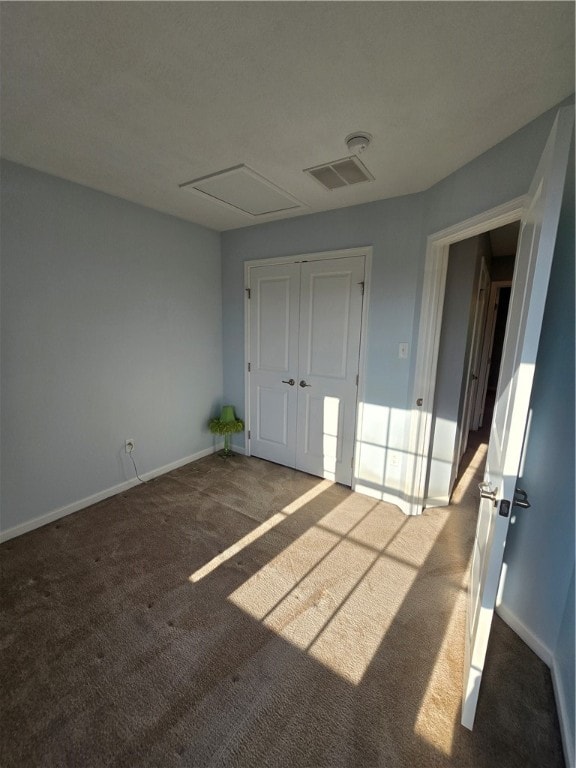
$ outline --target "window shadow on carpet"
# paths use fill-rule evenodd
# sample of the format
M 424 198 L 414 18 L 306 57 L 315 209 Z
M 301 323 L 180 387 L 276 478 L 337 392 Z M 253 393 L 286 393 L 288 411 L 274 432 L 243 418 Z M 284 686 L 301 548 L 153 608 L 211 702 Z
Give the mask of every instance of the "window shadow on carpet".
M 332 484 L 255 459 L 239 457 L 224 465 L 214 456 L 3 545 L 3 606 L 2 766 L 143 766 L 345 768 L 456 766 L 561 766 L 563 761 L 548 672 L 508 628 L 497 620 L 473 734 L 459 726 L 467 569 L 476 517 L 472 508 L 432 510 L 417 518 L 406 518 L 398 509 Z

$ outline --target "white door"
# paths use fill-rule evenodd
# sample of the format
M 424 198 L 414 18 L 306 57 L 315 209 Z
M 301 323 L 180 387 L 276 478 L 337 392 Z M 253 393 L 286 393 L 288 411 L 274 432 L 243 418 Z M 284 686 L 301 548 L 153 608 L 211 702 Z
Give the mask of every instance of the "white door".
M 364 257 L 349 257 L 251 268 L 250 276 L 250 454 L 292 467 L 348 485 L 352 483 L 352 465 L 355 429 L 364 270 Z
M 364 259 L 360 257 L 302 263 L 301 282 L 298 386 L 298 418 L 296 467 L 306 472 L 351 486 L 356 409 L 364 269 Z
M 468 603 L 462 719 L 462 724 L 471 729 L 473 725 L 487 646 L 498 587 L 510 515 L 515 493 L 530 399 L 534 369 L 560 210 L 573 122 L 571 110 L 567 108 L 559 112 L 541 159 L 530 189 L 527 210 L 521 224 L 512 291 L 493 421 L 491 431 L 472 562 Z
M 300 283 L 300 264 L 283 264 L 259 267 L 251 269 L 250 354 L 250 437 L 252 454 L 288 466 L 295 466 L 296 442 L 298 350 Z

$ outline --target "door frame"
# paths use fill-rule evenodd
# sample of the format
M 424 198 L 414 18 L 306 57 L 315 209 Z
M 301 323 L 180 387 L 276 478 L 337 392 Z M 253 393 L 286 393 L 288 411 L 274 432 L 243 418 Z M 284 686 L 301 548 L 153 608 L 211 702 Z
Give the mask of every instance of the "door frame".
M 367 354 L 367 334 L 373 247 L 369 246 L 355 248 L 316 252 L 286 256 L 249 260 L 244 262 L 244 367 L 245 411 L 244 452 L 246 456 L 251 456 L 250 443 L 250 425 L 251 421 L 250 406 L 250 374 L 249 370 L 250 356 L 250 320 L 251 302 L 250 298 L 251 278 L 251 269 L 263 266 L 268 266 L 364 256 L 364 286 L 361 321 L 359 356 L 358 382 L 355 409 L 356 423 L 353 451 L 352 476 L 352 490 L 355 490 L 356 483 L 357 429 L 359 405 L 364 400 Z
M 525 211 L 527 199 L 525 195 L 502 204 L 428 236 L 424 268 L 424 279 L 421 302 L 414 379 L 409 409 L 408 451 L 405 496 L 409 501 L 409 514 L 421 514 L 425 503 L 425 493 L 432 434 L 432 426 L 439 346 L 442 321 L 449 252 L 451 244 L 489 231 L 521 219 Z

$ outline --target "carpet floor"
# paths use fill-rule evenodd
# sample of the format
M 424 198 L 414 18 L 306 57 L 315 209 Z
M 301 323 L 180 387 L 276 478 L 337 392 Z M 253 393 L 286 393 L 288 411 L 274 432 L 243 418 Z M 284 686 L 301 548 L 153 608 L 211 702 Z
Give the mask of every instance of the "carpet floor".
M 1 764 L 3 768 L 52 767 L 334 768 L 559 767 L 564 765 L 549 669 L 496 617 L 473 733 L 459 726 L 468 566 L 475 528 L 478 475 L 484 455 L 474 444 L 469 450 L 452 506 L 407 519 L 398 509 L 323 480 L 253 458 L 208 457 L 2 545 L 2 619 Z

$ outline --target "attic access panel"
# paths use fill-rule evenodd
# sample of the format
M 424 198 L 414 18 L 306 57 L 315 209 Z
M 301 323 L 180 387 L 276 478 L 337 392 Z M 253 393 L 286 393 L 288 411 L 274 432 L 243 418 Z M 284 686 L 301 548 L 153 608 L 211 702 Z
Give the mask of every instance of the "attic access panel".
M 245 165 L 240 165 L 181 184 L 180 188 L 185 188 L 209 198 L 216 202 L 233 208 L 254 217 L 291 210 L 304 207 L 300 201 Z

